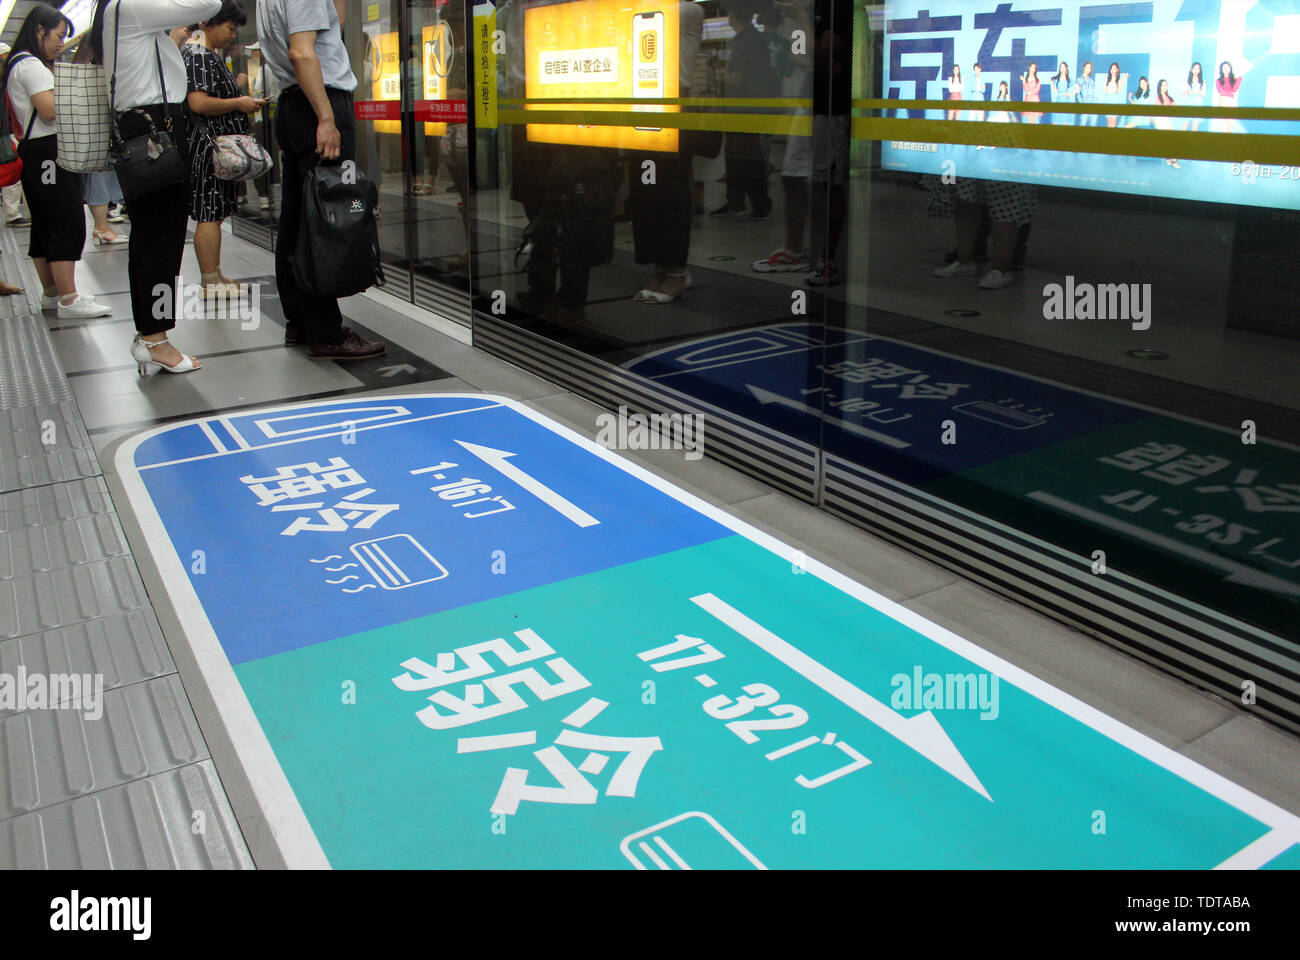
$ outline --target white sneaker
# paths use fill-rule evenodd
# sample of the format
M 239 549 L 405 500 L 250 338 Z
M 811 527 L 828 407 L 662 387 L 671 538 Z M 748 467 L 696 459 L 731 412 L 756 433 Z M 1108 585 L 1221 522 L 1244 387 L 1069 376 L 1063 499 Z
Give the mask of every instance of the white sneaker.
M 42 310 L 48 310 L 57 308 L 59 306 L 60 298 L 57 294 L 53 296 L 46 296 L 42 293 L 41 298 L 41 306 Z
M 112 311 L 110 307 L 99 304 L 90 296 L 80 295 L 70 304 L 62 304 L 56 297 L 57 309 L 57 315 L 59 319 L 84 319 L 111 315 Z
M 978 285 L 982 289 L 1000 289 L 1009 286 L 1015 282 L 1015 272 L 1011 271 L 1003 272 L 996 269 L 990 269 L 986 275 L 981 279 Z
M 974 262 L 967 262 L 955 261 L 942 267 L 934 268 L 933 276 L 944 278 L 965 277 L 972 277 L 976 275 L 976 266 Z

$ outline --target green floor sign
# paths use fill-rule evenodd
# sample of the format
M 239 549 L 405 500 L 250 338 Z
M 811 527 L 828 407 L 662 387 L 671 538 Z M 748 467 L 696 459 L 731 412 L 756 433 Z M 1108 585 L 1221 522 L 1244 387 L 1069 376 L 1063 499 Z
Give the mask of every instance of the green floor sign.
M 330 405 L 256 412 L 222 422 L 221 451 L 202 452 L 213 423 L 167 426 L 124 447 L 118 464 L 164 573 L 277 840 L 291 865 L 574 868 L 1049 867 L 1204 868 L 1295 864 L 1300 819 L 517 403 L 489 396 L 376 397 L 373 415 L 351 400 L 346 421 L 331 422 Z M 255 589 L 242 597 L 182 565 L 214 502 L 224 502 L 223 531 L 269 579 L 302 570 L 295 610 L 263 612 Z M 339 499 L 328 522 L 294 520 L 298 495 Z M 475 495 L 464 501 L 439 496 L 461 488 Z M 357 479 L 358 494 L 330 489 Z

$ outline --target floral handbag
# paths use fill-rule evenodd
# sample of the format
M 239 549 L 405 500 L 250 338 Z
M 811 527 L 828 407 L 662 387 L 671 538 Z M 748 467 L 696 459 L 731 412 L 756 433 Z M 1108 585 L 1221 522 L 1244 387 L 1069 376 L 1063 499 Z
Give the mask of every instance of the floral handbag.
M 246 181 L 266 175 L 272 169 L 273 161 L 271 155 L 251 134 L 230 134 L 213 136 L 204 121 L 203 126 L 212 145 L 212 160 L 215 176 L 219 179 L 229 181 Z

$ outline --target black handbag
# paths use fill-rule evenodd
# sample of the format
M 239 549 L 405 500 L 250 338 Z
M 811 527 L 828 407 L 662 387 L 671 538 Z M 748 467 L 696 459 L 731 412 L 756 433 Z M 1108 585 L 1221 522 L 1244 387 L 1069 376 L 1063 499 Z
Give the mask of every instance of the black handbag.
M 110 154 L 124 197 L 129 201 L 184 182 L 188 174 L 186 162 L 172 139 L 172 128 L 162 68 L 157 35 L 155 39 L 155 55 L 165 114 L 164 130 L 158 130 L 151 115 L 139 107 L 122 113 L 134 113 L 146 118 L 150 132 L 123 141 L 118 125 L 118 115 L 115 109 L 115 94 L 120 4 L 119 0 L 114 32 L 114 71 L 110 81 L 110 116 L 112 120 L 112 138 Z

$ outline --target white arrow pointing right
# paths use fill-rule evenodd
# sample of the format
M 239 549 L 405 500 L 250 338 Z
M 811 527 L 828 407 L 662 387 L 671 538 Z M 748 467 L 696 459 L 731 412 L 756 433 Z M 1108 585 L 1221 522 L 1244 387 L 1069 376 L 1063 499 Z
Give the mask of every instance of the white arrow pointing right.
M 712 594 L 707 593 L 691 598 L 692 602 L 874 724 L 991 801 L 990 795 L 932 713 L 928 711 L 907 719 Z

